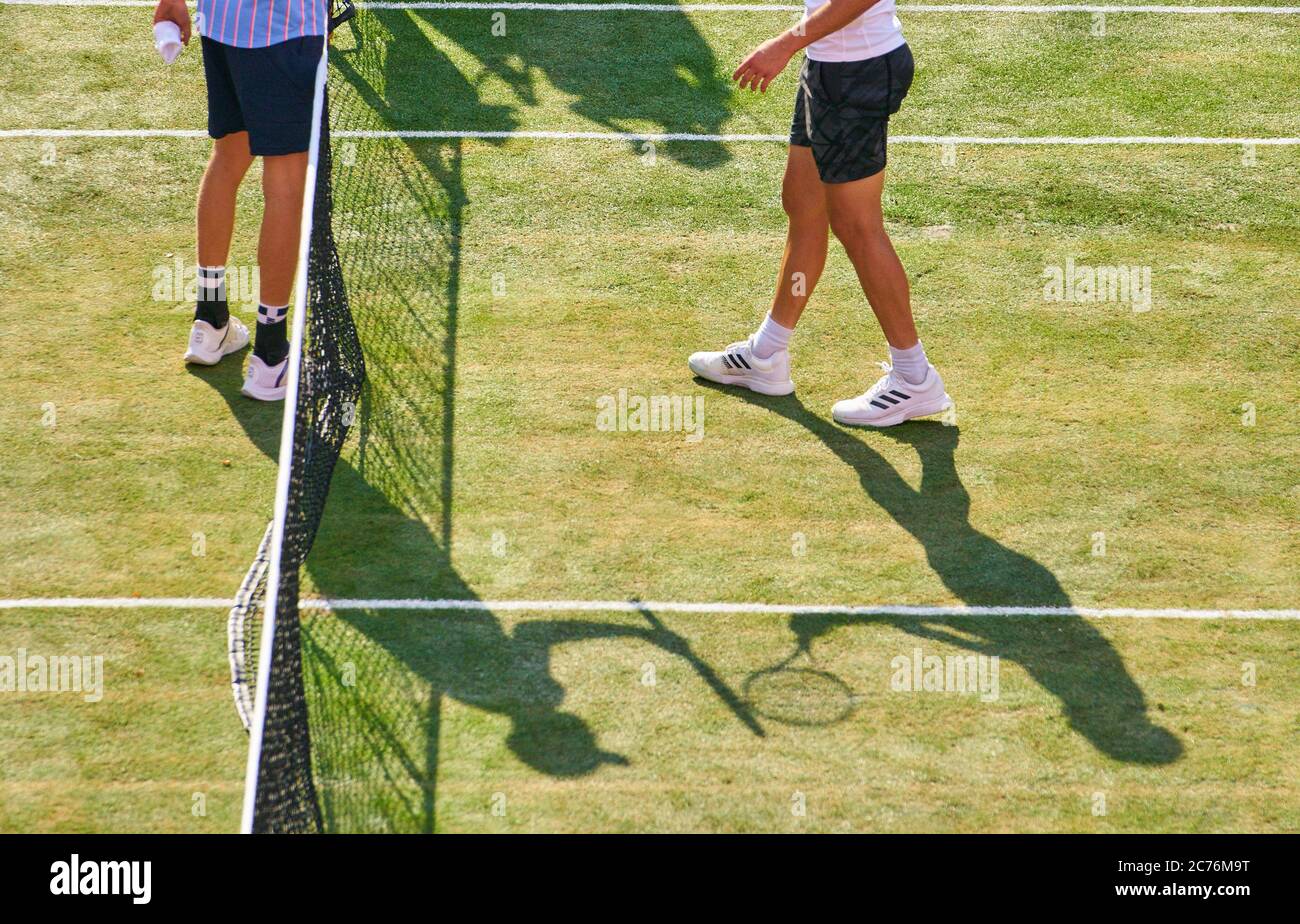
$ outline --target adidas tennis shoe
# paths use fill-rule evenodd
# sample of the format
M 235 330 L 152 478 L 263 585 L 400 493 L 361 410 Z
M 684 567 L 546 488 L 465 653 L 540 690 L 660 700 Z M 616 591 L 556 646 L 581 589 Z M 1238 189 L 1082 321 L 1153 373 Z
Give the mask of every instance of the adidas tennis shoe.
M 887 364 L 881 365 L 887 371 L 866 393 L 854 398 L 837 402 L 832 409 L 832 418 L 841 424 L 880 427 L 894 426 L 908 420 L 940 413 L 952 406 L 952 402 L 934 365 L 928 365 L 925 379 L 918 385 L 909 384 Z
M 692 353 L 687 363 L 693 373 L 705 379 L 722 384 L 744 387 L 764 395 L 781 396 L 791 394 L 796 387 L 790 377 L 790 360 L 788 350 L 779 350 L 767 359 L 760 359 L 753 354 L 752 339 L 730 344 L 723 351 L 707 351 Z
M 232 315 L 224 328 L 215 328 L 208 322 L 201 320 L 195 320 L 192 325 L 188 347 L 183 359 L 188 363 L 211 366 L 216 364 L 225 356 L 243 349 L 249 343 L 249 332 L 245 324 Z
M 269 365 L 254 353 L 249 359 L 249 364 L 241 393 L 250 398 L 268 402 L 281 400 L 285 398 L 288 358 L 275 365 Z

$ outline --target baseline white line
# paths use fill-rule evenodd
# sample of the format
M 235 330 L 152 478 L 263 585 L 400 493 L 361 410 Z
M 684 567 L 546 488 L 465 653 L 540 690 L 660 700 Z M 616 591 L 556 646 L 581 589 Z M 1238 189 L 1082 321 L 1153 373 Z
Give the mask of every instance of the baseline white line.
M 25 128 L 0 130 L 0 138 L 31 138 L 44 139 L 67 138 L 149 138 L 160 137 L 193 138 L 207 137 L 207 132 L 202 130 L 162 129 L 51 129 Z
M 512 139 L 741 143 L 749 142 L 774 143 L 789 141 L 786 134 L 719 134 L 527 130 L 489 131 L 457 130 L 410 130 L 406 131 L 342 131 L 335 134 L 335 138 L 380 139 Z M 889 140 L 898 144 L 1012 146 L 1103 146 L 1122 145 L 1141 146 L 1299 146 L 1300 137 L 1113 136 L 960 136 L 896 135 Z M 50 140 L 61 138 L 205 138 L 207 133 L 201 130 L 155 129 L 25 129 L 0 129 L 0 140 L 26 138 Z
M 707 602 L 576 600 L 390 599 L 302 599 L 301 608 L 320 611 L 363 610 L 445 612 L 641 612 L 728 615 L 797 615 L 801 614 L 913 616 L 917 617 L 1010 616 L 1213 620 L 1269 620 L 1300 621 L 1300 609 L 1242 609 L 1126 608 L 1019 606 L 822 605 Z M 234 601 L 221 598 L 118 598 L 68 597 L 0 599 L 0 610 L 33 609 L 228 609 Z
M 660 12 L 664 13 L 715 12 L 801 12 L 804 6 L 791 4 L 691 3 L 677 4 L 630 3 L 458 2 L 415 1 L 411 2 L 384 2 L 359 2 L 358 6 L 364 9 L 400 10 L 464 10 L 572 12 Z M 1300 15 L 1300 7 L 1237 5 L 1199 6 L 1156 4 L 1000 4 L 955 3 L 951 4 L 898 4 L 899 12 L 916 13 L 1131 13 L 1209 15 Z M 0 5 L 27 6 L 100 7 L 154 7 L 154 0 L 0 0 Z
M 138 597 L 54 597 L 50 598 L 22 598 L 0 599 L 0 610 L 15 609 L 152 609 L 156 608 L 179 609 L 229 609 L 234 603 L 233 599 L 204 597 L 149 598 Z

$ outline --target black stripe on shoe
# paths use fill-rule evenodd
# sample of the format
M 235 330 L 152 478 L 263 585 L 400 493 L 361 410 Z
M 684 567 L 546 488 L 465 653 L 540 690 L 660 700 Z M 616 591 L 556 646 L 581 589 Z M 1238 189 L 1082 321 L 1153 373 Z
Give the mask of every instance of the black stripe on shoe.
M 733 358 L 736 360 L 746 369 L 752 370 L 752 368 L 741 354 L 733 354 Z
M 890 406 L 881 402 L 877 400 L 871 400 L 870 404 L 880 409 L 889 409 Z
M 722 354 L 722 360 L 727 368 L 733 368 L 733 367 L 726 354 Z
M 908 399 L 912 396 L 901 392 L 897 390 L 891 390 L 890 394 L 894 395 L 902 399 Z
M 885 394 L 880 394 L 878 397 L 883 400 L 889 402 L 890 405 L 896 405 L 900 403 L 898 399 Z

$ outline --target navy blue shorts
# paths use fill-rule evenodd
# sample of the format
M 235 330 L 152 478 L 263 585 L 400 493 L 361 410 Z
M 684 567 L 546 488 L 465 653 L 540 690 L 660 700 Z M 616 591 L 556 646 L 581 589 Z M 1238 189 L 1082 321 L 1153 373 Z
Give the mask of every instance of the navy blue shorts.
M 305 152 L 309 149 L 316 74 L 323 47 L 324 36 L 304 36 L 262 48 L 242 48 L 226 45 L 202 36 L 202 51 L 207 87 L 209 135 L 215 139 L 235 132 L 248 131 L 250 152 L 256 156 L 273 156 Z
M 904 44 L 892 51 L 874 58 L 850 62 L 823 62 L 807 59 L 801 74 L 789 144 L 811 148 L 823 183 L 844 183 L 871 176 L 885 169 L 889 117 L 898 111 L 912 83 L 914 72 L 913 56 L 908 46 Z

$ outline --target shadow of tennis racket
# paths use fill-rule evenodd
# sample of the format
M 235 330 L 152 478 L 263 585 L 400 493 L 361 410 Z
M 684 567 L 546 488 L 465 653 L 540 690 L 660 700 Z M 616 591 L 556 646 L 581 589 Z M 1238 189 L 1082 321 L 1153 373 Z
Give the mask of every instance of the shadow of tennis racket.
M 816 668 L 809 651 L 801 646 L 777 664 L 751 673 L 742 684 L 742 696 L 754 713 L 779 723 L 799 727 L 820 727 L 835 724 L 848 718 L 857 707 L 860 698 L 847 683 L 832 672 Z M 802 654 L 809 666 L 796 666 Z

